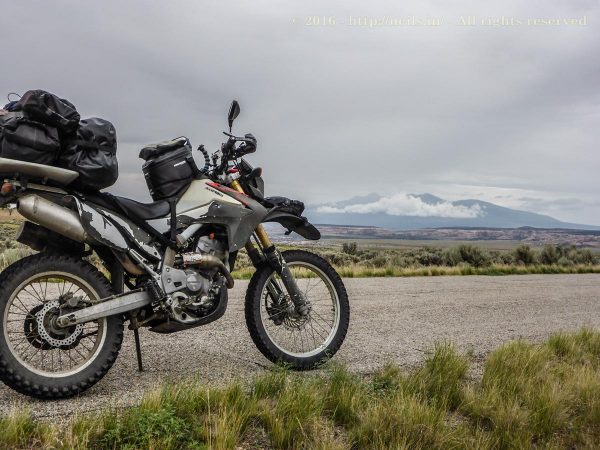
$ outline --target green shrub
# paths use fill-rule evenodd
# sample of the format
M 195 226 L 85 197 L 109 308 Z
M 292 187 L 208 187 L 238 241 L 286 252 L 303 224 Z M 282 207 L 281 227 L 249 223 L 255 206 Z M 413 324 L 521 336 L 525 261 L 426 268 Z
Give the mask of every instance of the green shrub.
M 342 252 L 347 254 L 354 255 L 357 253 L 357 244 L 356 242 L 352 242 L 350 243 L 343 243 L 342 248 Z
M 447 266 L 453 267 L 458 265 L 463 262 L 460 253 L 457 248 L 450 248 L 445 251 L 443 255 L 443 264 Z
M 515 263 L 515 257 L 513 253 L 511 252 L 504 252 L 499 255 L 498 259 L 498 263 L 502 264 L 511 265 Z
M 154 446 L 158 448 L 171 449 L 181 448 L 182 444 L 188 440 L 191 430 L 190 424 L 176 415 L 174 409 L 162 407 L 154 411 L 141 408 L 132 409 L 117 420 L 111 420 L 107 418 L 105 425 L 106 426 L 104 434 L 99 441 L 100 445 L 109 448 L 138 448 Z
M 516 263 L 520 264 L 529 265 L 536 263 L 536 257 L 535 253 L 532 248 L 528 245 L 521 245 L 515 249 L 513 254 Z
M 388 264 L 388 260 L 386 256 L 384 255 L 379 255 L 372 259 L 371 258 L 370 264 L 374 267 L 379 268 L 386 267 Z
M 352 255 L 345 253 L 328 250 L 326 251 L 320 251 L 319 254 L 329 262 L 334 265 L 339 266 L 345 266 L 355 264 L 361 260 L 356 255 Z
M 29 247 L 21 246 L 18 247 L 10 248 L 0 253 L 0 270 L 3 270 L 10 265 L 19 260 L 25 257 L 34 253 Z
M 570 267 L 575 265 L 573 261 L 567 257 L 566 256 L 562 256 L 557 262 L 560 266 Z
M 412 265 L 414 265 L 414 260 L 413 260 L 408 257 L 397 254 L 392 257 L 390 263 L 392 266 L 397 267 L 403 268 L 408 267 Z
M 595 263 L 596 259 L 592 253 L 589 249 L 577 249 L 572 256 L 571 259 L 575 264 L 580 264 L 591 265 Z
M 446 265 L 452 266 L 456 266 L 462 263 L 464 263 L 474 267 L 482 267 L 490 265 L 490 256 L 478 247 L 468 244 L 462 244 L 457 247 L 449 249 L 444 254 L 443 260 Z
M 540 263 L 549 265 L 553 264 L 557 264 L 561 256 L 559 250 L 554 245 L 548 244 L 544 246 L 544 247 L 540 254 L 539 259 Z
M 435 249 L 431 249 L 427 248 L 422 250 L 416 257 L 416 259 L 420 265 L 427 266 L 431 266 L 442 265 L 444 261 L 442 256 L 440 252 Z

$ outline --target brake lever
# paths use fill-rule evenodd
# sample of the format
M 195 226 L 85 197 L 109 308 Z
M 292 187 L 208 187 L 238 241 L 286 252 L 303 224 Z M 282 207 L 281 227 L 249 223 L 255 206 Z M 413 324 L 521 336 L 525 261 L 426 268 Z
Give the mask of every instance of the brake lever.
M 236 136 L 230 133 L 224 132 L 222 133 L 227 136 L 237 142 L 241 142 L 250 143 L 255 142 L 256 139 L 252 136 L 251 138 L 246 137 L 248 136 L 240 137 Z

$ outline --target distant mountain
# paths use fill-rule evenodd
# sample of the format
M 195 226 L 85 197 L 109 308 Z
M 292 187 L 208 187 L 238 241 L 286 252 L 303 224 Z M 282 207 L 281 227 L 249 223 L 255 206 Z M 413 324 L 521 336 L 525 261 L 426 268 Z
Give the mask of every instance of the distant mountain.
M 394 230 L 410 230 L 427 228 L 470 227 L 511 228 L 525 227 L 600 230 L 600 226 L 578 224 L 563 222 L 549 216 L 500 206 L 492 203 L 474 199 L 459 200 L 450 202 L 431 194 L 399 194 L 389 197 L 384 197 L 377 194 L 371 194 L 331 204 L 308 206 L 306 213 L 313 223 L 337 225 L 370 226 L 382 227 Z

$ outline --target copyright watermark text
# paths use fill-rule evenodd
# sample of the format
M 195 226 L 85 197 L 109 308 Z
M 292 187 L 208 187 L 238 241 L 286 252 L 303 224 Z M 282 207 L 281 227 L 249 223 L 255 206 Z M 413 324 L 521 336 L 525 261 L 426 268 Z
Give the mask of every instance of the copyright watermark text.
M 345 16 L 345 17 L 310 15 L 292 18 L 292 23 L 309 27 L 330 27 L 341 26 L 359 28 L 394 28 L 458 26 L 463 27 L 488 27 L 497 28 L 520 27 L 584 27 L 588 25 L 587 16 L 558 18 L 546 17 L 485 16 L 480 17 L 471 15 L 458 16 L 454 18 L 407 16 L 402 17 L 392 16 Z

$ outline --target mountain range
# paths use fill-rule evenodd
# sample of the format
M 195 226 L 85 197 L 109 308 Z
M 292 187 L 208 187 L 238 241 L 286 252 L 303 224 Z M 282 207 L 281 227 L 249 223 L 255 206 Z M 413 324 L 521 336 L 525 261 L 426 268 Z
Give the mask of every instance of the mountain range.
M 448 201 L 431 194 L 398 194 L 388 197 L 377 194 L 370 194 L 334 203 L 317 205 L 307 207 L 306 214 L 313 223 L 320 224 L 382 227 L 393 230 L 411 230 L 427 228 L 468 228 L 473 227 L 496 228 L 518 228 L 523 227 L 600 230 L 600 226 L 570 223 L 561 221 L 547 215 L 513 209 L 475 199 Z

